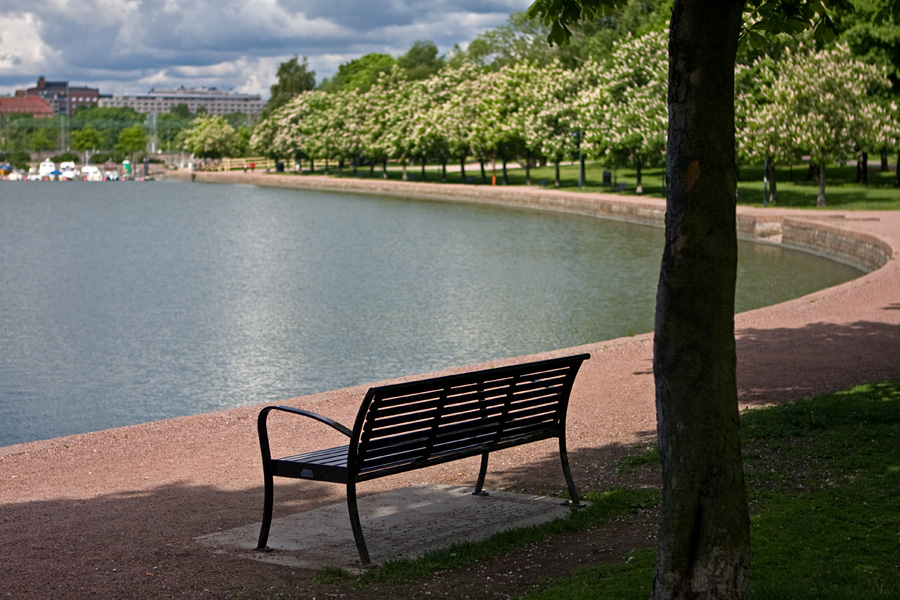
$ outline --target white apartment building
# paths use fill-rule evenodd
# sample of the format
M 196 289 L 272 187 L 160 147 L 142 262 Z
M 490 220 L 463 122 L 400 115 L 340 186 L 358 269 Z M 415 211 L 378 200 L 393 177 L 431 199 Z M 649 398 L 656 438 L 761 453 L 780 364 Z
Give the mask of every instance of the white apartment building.
M 234 113 L 244 113 L 250 115 L 257 115 L 262 112 L 265 104 L 259 95 L 244 94 L 207 88 L 180 88 L 171 90 L 160 90 L 152 89 L 146 94 L 126 94 L 99 97 L 99 107 L 130 107 L 141 113 L 167 113 L 178 104 L 186 104 L 192 113 L 196 113 L 201 106 L 209 115 L 224 115 Z

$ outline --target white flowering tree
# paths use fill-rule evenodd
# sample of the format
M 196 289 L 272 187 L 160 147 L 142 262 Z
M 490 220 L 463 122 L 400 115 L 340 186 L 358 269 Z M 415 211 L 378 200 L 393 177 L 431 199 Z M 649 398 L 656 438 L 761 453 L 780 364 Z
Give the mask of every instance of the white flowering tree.
M 192 123 L 192 127 L 186 131 L 184 139 L 184 147 L 196 156 L 203 158 L 220 158 L 229 154 L 232 149 L 236 132 L 224 117 L 216 115 L 214 116 L 202 116 L 195 119 Z
M 878 128 L 892 127 L 885 117 L 888 113 L 876 107 L 875 94 L 890 87 L 890 83 L 883 68 L 863 63 L 854 58 L 846 46 L 838 45 L 833 49 L 810 53 L 790 53 L 782 65 L 779 75 L 771 89 L 771 101 L 788 109 L 785 125 L 786 134 L 794 139 L 797 145 L 805 150 L 818 169 L 818 206 L 825 206 L 826 165 L 831 162 L 842 162 L 854 157 L 861 148 L 877 148 L 877 144 L 884 136 L 877 132 Z
M 578 71 L 563 69 L 557 61 L 542 70 L 543 77 L 535 89 L 536 96 L 537 118 L 528 120 L 523 127 L 523 131 L 526 147 L 539 149 L 539 153 L 555 165 L 555 186 L 560 188 L 560 163 L 576 155 L 578 150 L 578 135 L 579 127 L 578 114 L 572 100 L 579 95 L 582 80 Z
M 776 80 L 775 65 L 769 57 L 762 57 L 749 67 L 736 65 L 736 97 L 735 104 L 737 129 L 740 133 L 736 138 L 737 154 L 742 160 L 765 163 L 767 184 L 768 202 L 774 204 L 778 201 L 777 190 L 776 164 L 783 162 L 792 162 L 800 157 L 800 153 L 794 141 L 794 132 L 791 126 L 790 106 L 775 102 L 771 90 Z
M 415 82 L 407 81 L 402 69 L 396 65 L 388 72 L 383 74 L 369 92 L 369 122 L 372 129 L 370 144 L 373 155 L 383 161 L 383 177 L 386 177 L 386 164 L 388 159 L 399 160 L 403 169 L 403 180 L 407 180 L 407 166 L 413 150 L 412 132 L 417 110 L 422 98 L 420 93 L 421 85 Z
M 642 193 L 642 171 L 643 167 L 658 166 L 664 163 L 668 117 L 667 102 L 668 80 L 668 60 L 667 37 L 664 32 L 652 32 L 639 37 L 627 36 L 616 44 L 606 68 L 599 73 L 599 85 L 602 89 L 600 97 L 607 102 L 596 107 L 606 112 L 602 135 L 595 136 L 604 139 L 601 155 L 610 167 L 633 166 L 636 170 L 637 192 Z
M 526 169 L 526 184 L 531 185 L 530 172 L 531 166 L 545 157 L 544 145 L 551 133 L 547 128 L 543 114 L 546 90 L 549 86 L 549 80 L 561 69 L 558 62 L 543 68 L 535 64 L 525 62 L 501 69 L 500 74 L 503 103 L 506 107 L 506 113 L 509 143 L 514 150 L 522 153 Z
M 440 123 L 446 137 L 449 153 L 459 160 L 461 181 L 466 182 L 466 161 L 478 149 L 479 131 L 478 124 L 481 105 L 485 95 L 484 85 L 487 80 L 483 75 L 480 68 L 469 62 L 465 62 L 454 68 L 446 68 L 438 75 L 443 81 L 440 87 L 451 92 L 440 106 Z

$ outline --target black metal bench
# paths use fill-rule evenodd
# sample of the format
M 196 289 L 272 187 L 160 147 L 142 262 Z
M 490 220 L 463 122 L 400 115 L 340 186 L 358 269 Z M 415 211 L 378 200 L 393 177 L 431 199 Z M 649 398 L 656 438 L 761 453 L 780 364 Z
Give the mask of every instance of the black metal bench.
M 561 463 L 570 498 L 566 505 L 581 506 L 580 499 L 569 468 L 565 442 L 565 423 L 569 397 L 579 366 L 590 354 L 572 356 L 385 386 L 368 389 L 352 430 L 322 415 L 286 406 L 267 406 L 258 416 L 258 430 L 264 474 L 264 512 L 257 550 L 268 551 L 267 542 L 273 514 L 273 477 L 288 477 L 345 484 L 351 525 L 362 564 L 371 563 L 362 531 L 356 497 L 356 483 L 473 456 L 481 455 L 481 465 L 474 493 L 481 496 L 490 452 L 549 438 L 558 438 Z M 310 417 L 334 428 L 350 438 L 348 445 L 276 459 L 271 457 L 266 420 L 272 410 Z

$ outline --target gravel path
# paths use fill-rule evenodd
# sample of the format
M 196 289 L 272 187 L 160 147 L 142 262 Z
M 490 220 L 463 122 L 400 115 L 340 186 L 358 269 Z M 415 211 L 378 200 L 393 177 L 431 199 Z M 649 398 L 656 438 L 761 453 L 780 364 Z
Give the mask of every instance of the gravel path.
M 0 598 L 155 598 L 254 597 L 250 591 L 283 584 L 296 576 L 283 567 L 217 555 L 193 541 L 198 536 L 258 522 L 261 515 L 261 478 L 255 429 L 256 406 L 0 448 L 0 544 L 5 550 L 0 566 Z M 845 388 L 861 383 L 900 375 L 900 265 L 893 258 L 883 268 L 851 282 L 771 307 L 736 315 L 739 395 L 744 405 L 762 405 Z M 610 461 L 635 444 L 651 444 L 655 436 L 655 417 L 652 374 L 652 334 L 647 334 L 548 353 L 540 357 L 586 351 L 593 354 L 577 380 L 569 415 L 568 442 L 575 478 L 582 489 L 603 487 Z M 487 482 L 489 487 L 527 491 L 562 488 L 553 443 L 503 451 L 493 459 Z M 783 211 L 768 208 L 765 215 L 816 219 L 879 237 L 900 257 L 900 212 L 855 213 Z M 424 482 L 471 486 L 478 469 L 476 459 L 366 483 L 360 491 L 370 493 Z M 283 483 L 276 494 L 276 514 L 288 514 L 343 500 L 340 486 Z M 351 423 L 367 385 L 285 401 Z M 274 422 L 276 441 L 280 432 L 297 440 L 290 452 L 343 441 L 307 420 Z

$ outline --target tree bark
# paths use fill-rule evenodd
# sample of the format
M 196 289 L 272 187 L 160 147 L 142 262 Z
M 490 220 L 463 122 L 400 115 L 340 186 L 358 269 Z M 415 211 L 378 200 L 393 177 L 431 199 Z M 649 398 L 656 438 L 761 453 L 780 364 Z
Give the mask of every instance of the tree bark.
M 555 187 L 557 188 L 561 187 L 560 168 L 560 161 L 556 161 L 555 164 Z
M 463 152 L 460 159 L 460 171 L 461 183 L 467 183 L 466 179 L 465 166 L 466 156 Z
M 769 204 L 776 204 L 778 199 L 777 196 L 777 179 L 774 159 L 769 158 L 767 162 L 767 171 L 766 175 L 768 183 L 768 196 L 767 200 Z
M 667 191 L 666 238 L 658 288 L 654 348 L 654 370 L 659 443 L 663 478 L 662 511 L 656 568 L 652 600 L 721 599 L 745 599 L 749 589 L 749 518 L 740 446 L 734 329 L 734 301 L 737 261 L 733 72 L 744 1 L 740 0 L 675 0 L 670 28 L 669 55 L 669 124 L 667 148 Z

